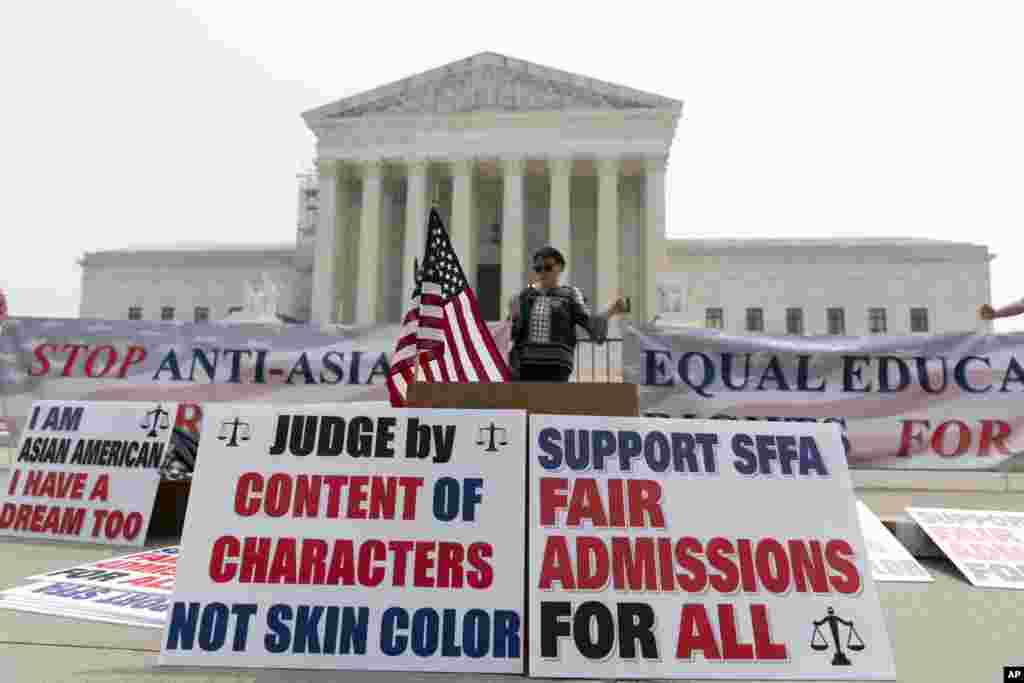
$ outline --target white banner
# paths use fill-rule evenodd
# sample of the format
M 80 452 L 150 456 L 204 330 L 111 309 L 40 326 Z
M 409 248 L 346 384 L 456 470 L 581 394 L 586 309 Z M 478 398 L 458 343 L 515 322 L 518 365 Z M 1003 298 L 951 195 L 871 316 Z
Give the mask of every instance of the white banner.
M 1024 586 L 1024 513 L 1018 512 L 923 508 L 907 508 L 908 513 L 974 586 L 1023 590 Z
M 712 330 L 691 328 L 642 333 L 630 328 L 624 334 L 624 378 L 640 385 L 643 414 L 669 417 L 834 422 L 843 426 L 851 469 L 1000 469 L 1024 451 L 1024 415 L 1021 398 L 1024 389 L 1024 335 L 987 335 L 965 334 L 858 337 L 813 337 L 727 334 Z
M 624 679 L 657 678 L 896 679 L 890 642 L 868 563 L 838 429 L 823 425 L 728 424 L 722 422 L 530 415 L 529 463 L 531 487 L 529 525 L 530 674 L 545 677 Z
M 857 500 L 858 515 L 868 552 L 872 576 L 876 581 L 893 582 L 933 582 L 933 578 L 882 523 L 872 510 Z
M 41 581 L 36 583 L 0 591 L 0 608 L 86 620 L 158 629 L 163 628 L 170 596 L 138 591 L 132 591 L 57 581 Z
M 525 413 L 516 411 L 401 410 L 344 404 L 325 406 L 246 404 L 208 404 L 183 539 L 183 551 L 160 659 L 161 664 L 337 669 L 523 673 L 523 657 Z
M 10 476 L 0 499 L 0 535 L 115 545 L 140 546 L 144 543 L 164 460 L 169 454 L 172 417 L 178 412 L 176 403 L 148 403 L 38 401 L 33 405 L 16 451 Z

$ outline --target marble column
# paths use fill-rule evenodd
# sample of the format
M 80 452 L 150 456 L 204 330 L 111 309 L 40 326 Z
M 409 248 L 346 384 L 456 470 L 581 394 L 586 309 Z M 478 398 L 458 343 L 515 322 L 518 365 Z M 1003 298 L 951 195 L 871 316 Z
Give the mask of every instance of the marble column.
M 548 166 L 550 185 L 550 209 L 548 242 L 562 253 L 566 260 L 566 265 L 562 278 L 563 283 L 572 284 L 571 273 L 572 264 L 571 201 L 570 189 L 573 164 L 572 158 L 555 158 L 549 160 Z
M 335 257 L 337 238 L 337 202 L 338 162 L 331 160 L 319 160 L 317 164 L 319 192 L 319 215 L 315 238 L 315 251 L 313 263 L 311 314 L 311 322 L 318 325 L 328 325 L 334 322 L 335 278 Z
M 475 165 L 473 159 L 458 159 L 451 162 L 453 178 L 452 218 L 450 232 L 453 248 L 469 280 L 476 280 L 469 275 L 473 269 L 471 261 L 472 255 L 472 228 L 473 174 Z
M 379 159 L 363 163 L 363 189 L 359 247 L 360 257 L 358 272 L 358 287 L 356 307 L 356 323 L 361 325 L 366 324 L 373 324 L 377 322 L 378 299 L 380 295 L 380 243 L 382 188 L 382 163 Z
M 501 242 L 501 293 L 500 310 L 503 318 L 507 313 L 509 302 L 526 285 L 525 260 L 524 189 L 525 159 L 519 158 L 501 159 L 501 165 L 503 172 L 503 212 Z
M 665 174 L 667 157 L 649 157 L 645 161 L 645 217 L 643 231 L 643 263 L 642 280 L 644 287 L 639 314 L 634 316 L 640 324 L 647 324 L 658 314 L 657 279 L 660 266 L 665 257 L 664 251 L 666 225 L 665 224 Z
M 598 177 L 597 206 L 596 264 L 596 290 L 592 308 L 596 311 L 601 311 L 620 294 L 620 245 L 619 210 L 619 170 L 620 164 L 618 158 L 597 159 L 596 166 Z
M 429 161 L 417 158 L 407 160 L 407 192 L 405 222 L 405 233 L 403 257 L 403 274 L 402 311 L 401 316 L 405 314 L 415 283 L 414 263 L 422 260 L 424 255 L 428 208 L 427 184 Z

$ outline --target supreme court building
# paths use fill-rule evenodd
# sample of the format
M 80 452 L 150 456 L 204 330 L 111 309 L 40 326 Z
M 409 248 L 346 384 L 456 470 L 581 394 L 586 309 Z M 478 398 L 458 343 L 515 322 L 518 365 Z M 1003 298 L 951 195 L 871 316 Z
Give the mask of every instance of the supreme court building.
M 223 320 L 246 305 L 247 294 L 271 280 L 276 314 L 289 320 L 327 326 L 397 324 L 412 294 L 414 259 L 422 257 L 429 208 L 437 205 L 486 319 L 503 319 L 512 296 L 525 285 L 532 252 L 549 242 L 568 257 L 566 282 L 581 288 L 595 309 L 601 309 L 619 293 L 632 299 L 631 322 L 711 327 L 731 333 L 841 335 L 959 332 L 978 328 L 977 306 L 990 300 L 989 253 L 985 245 L 910 238 L 832 239 L 824 216 L 821 239 L 688 239 L 678 222 L 666 238 L 665 169 L 683 104 L 678 101 L 492 53 L 484 53 L 312 110 L 302 116 L 316 137 L 316 171 L 299 178 L 297 228 L 282 225 L 282 243 L 258 245 L 178 244 L 87 253 L 83 260 L 81 317 L 209 322 Z
M 399 321 L 413 286 L 414 258 L 422 258 L 428 208 L 436 203 L 486 318 L 500 319 L 509 300 L 525 285 L 532 252 L 549 242 L 564 253 L 568 262 L 566 281 L 577 285 L 599 309 L 620 293 L 631 298 L 635 319 L 649 321 L 657 312 L 656 274 L 665 253 L 665 166 L 683 104 L 677 101 L 487 52 L 306 112 L 304 119 L 317 138 L 319 218 L 313 250 L 311 320 L 361 324 Z

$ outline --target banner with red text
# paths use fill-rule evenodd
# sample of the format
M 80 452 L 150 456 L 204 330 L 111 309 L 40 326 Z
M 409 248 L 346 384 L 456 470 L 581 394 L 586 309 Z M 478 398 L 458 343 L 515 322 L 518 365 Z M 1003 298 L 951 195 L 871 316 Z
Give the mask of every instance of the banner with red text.
M 524 516 L 526 415 L 517 411 L 405 410 L 348 404 L 324 405 L 208 404 L 182 541 L 182 552 L 160 658 L 162 665 L 522 673 L 525 541 Z
M 723 419 L 758 419 L 838 423 L 844 429 L 850 467 L 856 469 L 973 470 L 1001 470 L 1024 454 L 1024 335 L 992 335 L 964 334 L 862 337 L 812 337 L 726 334 L 707 329 L 681 328 L 654 332 L 624 332 L 624 379 L 641 385 L 641 408 L 645 415 Z
M 64 581 L 104 588 L 167 595 L 172 593 L 175 584 L 176 568 L 180 550 L 180 546 L 169 546 L 164 548 L 150 549 L 127 555 L 104 559 L 72 567 L 29 576 L 28 579 L 38 581 Z
M 71 400 L 173 401 L 183 406 L 174 426 L 174 452 L 164 471 L 165 478 L 191 471 L 200 427 L 199 404 L 230 401 L 289 403 L 389 401 L 385 381 L 399 328 L 398 324 L 338 329 L 328 332 L 306 325 L 272 326 L 82 319 L 10 318 L 0 331 L 0 419 L 7 418 L 17 439 L 33 401 L 42 399 Z M 490 328 L 499 348 L 506 349 L 509 342 L 507 323 L 493 323 Z
M 530 674 L 542 677 L 621 679 L 895 679 L 894 661 L 886 625 L 869 567 L 839 432 L 834 426 L 530 415 L 530 478 L 529 553 Z
M 144 543 L 163 465 L 170 452 L 172 418 L 179 411 L 175 403 L 39 401 L 32 405 L 16 451 L 7 484 L 0 496 L 0 535 L 116 545 L 140 545 Z

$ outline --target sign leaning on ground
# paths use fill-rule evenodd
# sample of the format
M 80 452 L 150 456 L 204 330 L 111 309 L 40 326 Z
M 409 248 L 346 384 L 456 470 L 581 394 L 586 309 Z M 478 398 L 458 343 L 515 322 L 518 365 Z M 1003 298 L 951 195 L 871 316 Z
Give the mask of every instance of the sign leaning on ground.
M 907 508 L 908 513 L 974 586 L 994 588 L 1024 589 L 1024 513 L 1016 512 L 926 508 Z
M 727 424 L 722 422 L 530 415 L 530 478 L 529 551 L 530 674 L 543 677 L 612 678 L 896 679 L 888 633 L 868 565 L 838 428 L 824 425 Z
M 164 459 L 169 456 L 173 417 L 177 414 L 177 403 L 164 403 L 38 401 L 32 406 L 17 449 L 13 455 L 11 474 L 0 498 L 0 535 L 115 545 L 143 545 L 146 536 Z
M 331 405 L 208 404 L 183 539 L 177 579 L 162 643 L 160 664 L 336 669 L 523 673 L 524 538 L 526 416 L 518 411 L 398 410 L 377 406 Z
M 875 581 L 896 582 L 932 582 L 934 579 L 884 525 L 869 507 L 857 500 L 857 510 L 868 553 L 872 577 Z

